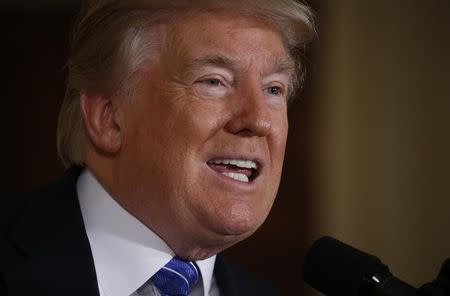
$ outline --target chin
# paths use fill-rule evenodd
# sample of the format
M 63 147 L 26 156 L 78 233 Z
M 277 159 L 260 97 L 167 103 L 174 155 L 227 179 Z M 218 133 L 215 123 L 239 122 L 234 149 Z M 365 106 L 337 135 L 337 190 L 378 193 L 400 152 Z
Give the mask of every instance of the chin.
M 218 232 L 223 235 L 235 237 L 240 240 L 244 239 L 254 233 L 264 221 L 267 215 L 255 212 L 252 208 L 245 206 L 241 206 L 237 207 L 234 207 L 228 211 L 222 212 L 220 216 L 215 218 L 221 218 L 214 224 L 216 224 Z
M 189 229 L 192 235 L 188 237 L 189 244 L 185 241 L 181 244 L 177 243 L 170 245 L 177 255 L 190 260 L 202 260 L 217 254 L 251 236 L 261 225 L 264 221 L 268 213 L 267 211 L 255 211 L 255 206 L 252 207 L 247 204 L 243 205 L 238 203 L 228 207 L 224 206 L 217 212 L 204 212 L 199 220 L 202 230 L 200 232 L 198 228 Z

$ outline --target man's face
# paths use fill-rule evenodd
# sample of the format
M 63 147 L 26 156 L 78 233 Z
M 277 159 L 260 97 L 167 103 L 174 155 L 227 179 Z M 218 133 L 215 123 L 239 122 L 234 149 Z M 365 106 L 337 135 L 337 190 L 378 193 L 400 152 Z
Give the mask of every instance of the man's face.
M 140 94 L 133 99 L 120 105 L 120 111 L 123 119 L 121 156 L 115 173 L 118 186 L 122 188 L 118 200 L 129 211 L 159 235 L 177 252 L 187 257 L 198 258 L 209 256 L 249 236 L 262 224 L 269 212 L 276 195 L 281 175 L 288 127 L 286 96 L 290 83 L 292 66 L 280 37 L 272 27 L 253 18 L 228 14 L 224 12 L 205 12 L 178 18 L 174 25 L 168 26 L 165 43 L 160 58 L 146 69 L 144 78 L 139 82 L 141 89 Z

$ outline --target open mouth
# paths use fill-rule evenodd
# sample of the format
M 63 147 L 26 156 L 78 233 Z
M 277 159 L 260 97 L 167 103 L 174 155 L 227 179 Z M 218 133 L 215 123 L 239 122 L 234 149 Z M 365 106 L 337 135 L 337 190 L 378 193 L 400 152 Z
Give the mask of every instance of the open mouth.
M 213 159 L 207 162 L 208 166 L 215 171 L 229 178 L 240 182 L 247 183 L 251 182 L 257 178 L 259 174 L 259 166 L 257 162 L 252 160 L 232 159 Z

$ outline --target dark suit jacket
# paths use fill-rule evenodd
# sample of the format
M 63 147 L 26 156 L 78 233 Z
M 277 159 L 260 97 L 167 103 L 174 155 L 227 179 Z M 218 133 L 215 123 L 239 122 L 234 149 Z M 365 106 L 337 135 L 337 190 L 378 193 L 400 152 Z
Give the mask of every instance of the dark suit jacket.
M 50 295 L 58 296 L 65 295 L 84 296 L 99 295 L 95 269 L 90 247 L 81 214 L 76 191 L 76 181 L 81 170 L 80 168 L 72 168 L 60 180 L 36 193 L 9 195 L 0 199 L 0 257 L 0 295 L 21 295 L 25 296 Z M 277 295 L 273 288 L 253 275 L 231 266 L 219 254 L 217 258 L 214 273 L 222 296 L 247 295 Z

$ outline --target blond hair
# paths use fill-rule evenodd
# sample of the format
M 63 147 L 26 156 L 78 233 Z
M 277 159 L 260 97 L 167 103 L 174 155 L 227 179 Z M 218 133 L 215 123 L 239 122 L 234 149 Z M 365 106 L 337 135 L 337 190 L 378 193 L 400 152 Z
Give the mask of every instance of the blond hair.
M 136 72 L 143 66 L 158 47 L 159 38 L 152 29 L 156 24 L 166 21 L 180 11 L 204 9 L 216 9 L 227 8 L 267 20 L 276 26 L 289 52 L 296 62 L 298 83 L 302 83 L 305 73 L 302 54 L 306 46 L 315 34 L 311 10 L 305 5 L 293 0 L 130 0 L 89 0 L 82 9 L 79 19 L 74 27 L 71 43 L 71 51 L 67 66 L 68 75 L 66 92 L 59 116 L 57 135 L 57 150 L 62 163 L 67 167 L 74 165 L 83 165 L 83 153 L 85 134 L 79 99 L 82 91 L 99 92 L 112 95 Z

